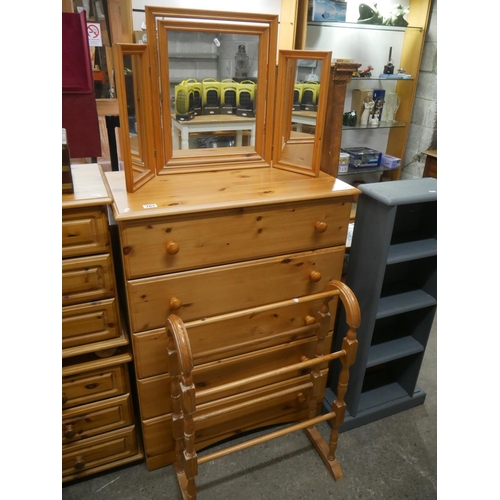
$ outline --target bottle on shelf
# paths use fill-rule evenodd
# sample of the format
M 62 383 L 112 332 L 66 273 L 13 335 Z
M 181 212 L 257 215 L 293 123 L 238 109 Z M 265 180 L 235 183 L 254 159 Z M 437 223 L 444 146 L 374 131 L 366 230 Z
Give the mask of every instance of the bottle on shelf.
M 390 47 L 389 51 L 388 60 L 387 64 L 384 66 L 384 70 L 383 73 L 386 74 L 394 74 L 394 64 L 392 58 L 392 47 Z

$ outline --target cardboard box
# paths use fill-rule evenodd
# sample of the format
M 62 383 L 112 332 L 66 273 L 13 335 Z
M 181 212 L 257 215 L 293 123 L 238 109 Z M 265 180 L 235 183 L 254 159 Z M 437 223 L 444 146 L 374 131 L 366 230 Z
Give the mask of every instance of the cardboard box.
M 238 83 L 237 90 L 237 103 L 236 116 L 251 117 L 255 116 L 255 110 L 254 110 L 256 94 L 256 89 L 257 85 L 253 81 L 249 80 L 244 80 Z
M 220 106 L 220 82 L 215 79 L 211 78 L 207 78 L 202 81 L 202 115 L 212 115 L 221 113 Z
M 303 84 L 301 83 L 296 82 L 294 85 L 294 90 L 293 105 L 292 107 L 293 111 L 298 111 L 302 108 L 301 107 L 303 88 Z
M 317 111 L 317 107 L 320 88 L 320 84 L 317 82 L 305 82 L 303 85 L 301 104 L 301 110 L 310 111 Z
M 363 147 L 354 147 L 350 148 L 342 148 L 342 152 L 349 153 L 349 167 L 355 168 L 366 167 L 379 167 L 380 165 L 382 153 L 378 151 L 369 148 Z
M 193 90 L 186 81 L 182 81 L 181 83 L 175 86 L 175 114 L 176 120 L 181 121 L 188 121 L 194 119 L 193 94 Z
M 237 95 L 238 83 L 231 79 L 225 79 L 221 81 L 221 114 L 230 115 L 236 114 L 237 102 Z
M 381 158 L 381 165 L 382 165 L 387 168 L 394 169 L 400 168 L 399 167 L 401 162 L 400 158 L 395 157 L 391 155 L 385 154 L 383 154 Z
M 325 0 L 309 0 L 308 17 L 308 21 L 327 22 L 345 22 L 346 18 L 347 2 L 343 1 Z
M 351 110 L 356 111 L 358 122 L 360 123 L 361 116 L 364 110 L 364 99 L 368 97 L 368 98 L 373 99 L 373 95 L 374 89 L 354 89 L 352 92 Z

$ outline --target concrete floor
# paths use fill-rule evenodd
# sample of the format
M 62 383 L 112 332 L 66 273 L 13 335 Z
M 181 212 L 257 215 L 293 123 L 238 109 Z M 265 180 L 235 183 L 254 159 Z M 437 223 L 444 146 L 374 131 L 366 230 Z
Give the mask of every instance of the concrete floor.
M 437 329 L 435 321 L 423 362 L 418 384 L 427 394 L 425 404 L 340 434 L 337 455 L 344 472 L 344 478 L 335 483 L 305 435 L 300 431 L 199 466 L 197 482 L 199 500 L 313 500 L 396 499 L 425 500 L 437 498 Z M 182 500 L 172 465 L 149 473 L 144 463 L 139 463 L 62 486 L 62 500 Z M 324 438 L 328 439 L 330 428 L 326 422 L 316 426 Z M 211 452 L 219 447 L 215 446 L 207 450 Z M 231 444 L 238 442 L 235 438 Z

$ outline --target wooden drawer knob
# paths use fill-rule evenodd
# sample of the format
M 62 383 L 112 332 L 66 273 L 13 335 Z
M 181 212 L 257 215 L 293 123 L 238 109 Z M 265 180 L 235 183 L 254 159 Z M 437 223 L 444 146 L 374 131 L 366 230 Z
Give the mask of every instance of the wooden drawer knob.
M 307 325 L 311 325 L 315 323 L 316 323 L 316 319 L 312 316 L 309 315 L 305 317 L 305 324 Z
M 178 244 L 179 243 L 173 242 L 175 241 L 171 241 L 166 244 L 166 250 L 169 255 L 174 255 L 178 253 L 180 248 Z
M 303 393 L 301 391 L 299 394 L 298 392 L 297 399 L 299 404 L 302 404 L 307 401 L 307 399 Z
M 62 395 L 62 403 L 63 405 L 67 403 L 68 399 L 68 398 L 65 392 L 63 392 Z
M 75 462 L 74 468 L 79 471 L 83 469 L 85 466 L 86 465 L 84 460 L 82 456 L 77 456 Z
M 327 223 L 323 221 L 317 221 L 315 225 L 315 229 L 318 233 L 322 233 L 326 231 L 327 229 Z
M 318 271 L 312 271 L 310 274 L 310 280 L 314 282 L 318 282 L 321 280 L 322 276 L 320 272 Z
M 172 297 L 170 300 L 169 305 L 170 310 L 176 311 L 182 307 L 182 301 L 176 297 Z
M 76 431 L 74 425 L 70 424 L 65 425 L 65 429 L 64 434 L 65 438 L 70 439 L 76 436 Z

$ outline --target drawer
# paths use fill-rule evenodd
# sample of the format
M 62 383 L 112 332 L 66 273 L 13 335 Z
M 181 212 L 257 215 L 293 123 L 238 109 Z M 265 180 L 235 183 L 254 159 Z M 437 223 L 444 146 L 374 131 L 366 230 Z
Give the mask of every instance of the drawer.
M 271 256 L 322 248 L 345 244 L 351 207 L 350 200 L 328 199 L 268 206 L 236 209 L 200 214 L 127 222 L 122 224 L 121 241 L 125 271 L 128 279 L 167 273 Z
M 62 412 L 62 443 L 64 444 L 84 439 L 100 434 L 131 425 L 133 424 L 133 414 L 132 403 L 130 393 L 117 397 L 69 409 Z
M 115 284 L 113 263 L 111 254 L 104 254 L 102 255 L 92 256 L 80 258 L 67 259 L 62 261 L 62 305 L 67 305 L 115 297 Z
M 119 461 L 138 454 L 138 445 L 136 435 L 135 426 L 130 426 L 123 429 L 113 431 L 73 443 L 67 444 L 62 446 L 62 473 L 63 477 L 68 475 L 83 476 L 86 471 L 97 468 L 109 463 Z
M 292 422 L 302 420 L 308 417 L 308 402 L 301 399 L 301 395 L 308 395 L 304 390 L 298 389 L 290 394 L 278 396 L 278 391 L 289 389 L 309 381 L 309 375 L 300 377 L 275 384 L 264 389 L 259 389 L 225 399 L 199 406 L 195 415 L 202 415 L 214 410 L 246 401 L 250 398 L 264 396 L 276 392 L 277 396 L 270 401 L 257 404 L 229 413 L 196 423 L 196 435 L 195 449 L 199 450 L 224 439 L 234 437 L 243 432 L 274 424 Z M 142 426 L 145 449 L 147 450 L 147 462 L 149 470 L 172 463 L 174 459 L 174 441 L 172 437 L 172 413 L 164 416 L 142 421 Z M 322 371 L 322 391 L 326 385 L 326 372 Z M 317 414 L 321 411 L 322 400 L 317 406 Z
M 124 394 L 130 392 L 128 379 L 127 366 L 123 365 L 107 366 L 95 370 L 64 377 L 62 379 L 63 405 L 63 409 L 69 408 L 96 401 Z
M 313 358 L 315 354 L 316 337 L 262 350 L 251 353 L 201 365 L 194 368 L 193 373 L 193 381 L 198 390 L 208 389 L 254 375 L 299 362 L 302 356 Z M 170 379 L 167 373 L 159 376 L 149 378 L 138 381 L 138 392 L 142 419 L 148 419 L 172 412 L 170 396 Z M 200 394 L 197 399 L 198 404 L 207 403 L 210 399 L 226 397 L 234 394 L 234 389 L 208 398 Z M 266 384 L 275 383 L 284 379 L 300 376 L 303 373 L 299 371 L 282 375 L 267 380 Z M 332 336 L 328 335 L 325 340 L 325 352 L 330 352 Z M 255 389 L 263 384 L 258 382 L 248 386 L 246 390 Z
M 63 210 L 62 215 L 62 258 L 110 252 L 110 238 L 108 228 L 108 221 L 105 207 L 90 208 Z
M 62 349 L 88 344 L 111 339 L 118 338 L 121 334 L 121 329 L 119 319 L 119 314 L 117 300 L 113 298 L 101 301 L 87 303 L 71 306 L 62 307 Z
M 305 332 L 297 330 L 305 325 L 305 317 L 310 316 L 316 317 L 322 301 L 314 301 L 272 311 L 267 311 L 249 316 L 225 321 L 223 330 L 218 323 L 204 325 L 189 330 L 190 343 L 196 364 L 204 363 L 225 357 L 238 355 L 300 339 L 312 335 L 310 330 Z M 167 345 L 167 336 L 165 328 L 133 334 L 134 360 L 137 378 L 142 379 L 166 373 L 168 364 Z M 330 328 L 332 331 L 335 318 L 337 297 L 330 302 L 331 321 Z
M 322 291 L 330 279 L 340 279 L 342 270 L 345 246 L 337 247 L 265 259 L 195 271 L 182 272 L 153 278 L 145 278 L 127 282 L 127 286 L 132 332 L 138 332 L 163 327 L 169 314 L 175 313 L 185 321 L 211 316 Z

